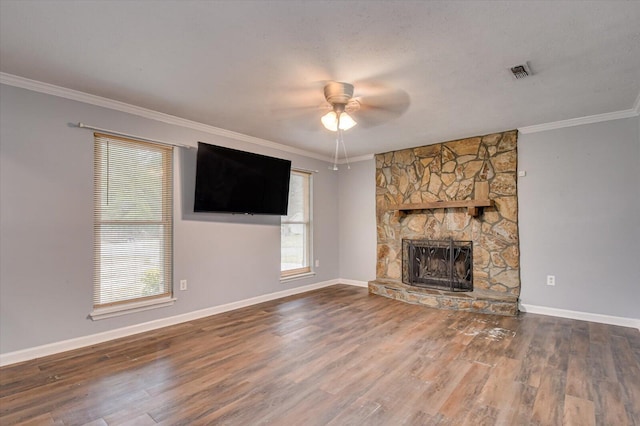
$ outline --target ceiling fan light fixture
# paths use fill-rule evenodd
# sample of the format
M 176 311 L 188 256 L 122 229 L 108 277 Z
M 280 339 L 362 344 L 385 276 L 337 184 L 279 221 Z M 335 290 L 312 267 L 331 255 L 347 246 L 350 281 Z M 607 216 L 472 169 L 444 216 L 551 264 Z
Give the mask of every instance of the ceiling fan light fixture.
M 335 110 L 330 112 L 321 117 L 321 122 L 325 128 L 331 131 L 337 131 L 338 127 L 338 116 Z M 357 123 L 354 119 L 345 112 L 341 112 L 340 115 L 340 129 L 344 131 L 348 130 L 355 126 Z

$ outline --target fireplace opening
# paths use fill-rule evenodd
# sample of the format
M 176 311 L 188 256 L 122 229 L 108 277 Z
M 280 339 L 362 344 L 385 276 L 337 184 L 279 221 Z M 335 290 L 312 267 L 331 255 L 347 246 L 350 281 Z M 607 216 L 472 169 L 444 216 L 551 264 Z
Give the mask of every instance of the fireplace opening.
M 402 239 L 402 252 L 403 264 L 402 279 L 404 283 L 409 285 L 451 291 L 473 291 L 473 282 L 472 241 L 438 240 L 422 240 Z

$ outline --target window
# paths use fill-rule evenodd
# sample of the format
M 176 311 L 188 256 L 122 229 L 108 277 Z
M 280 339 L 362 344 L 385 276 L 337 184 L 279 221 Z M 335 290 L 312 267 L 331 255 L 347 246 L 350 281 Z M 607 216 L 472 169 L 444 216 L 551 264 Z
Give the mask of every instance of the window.
M 138 141 L 96 133 L 94 152 L 94 251 L 94 289 L 92 318 L 97 319 L 102 315 L 129 310 L 140 310 L 162 302 L 171 303 L 172 284 L 172 147 Z
M 311 174 L 306 172 L 292 170 L 291 175 L 287 216 L 282 216 L 281 223 L 281 278 L 285 279 L 311 273 L 310 261 L 311 257 Z

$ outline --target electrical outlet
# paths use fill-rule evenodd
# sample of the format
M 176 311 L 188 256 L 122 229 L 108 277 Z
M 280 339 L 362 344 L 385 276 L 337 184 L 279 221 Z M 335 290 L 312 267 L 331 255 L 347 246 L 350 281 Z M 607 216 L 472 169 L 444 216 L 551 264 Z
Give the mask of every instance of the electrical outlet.
M 555 283 L 556 279 L 555 275 L 547 275 L 547 285 L 551 286 L 555 286 Z
M 320 262 L 317 258 L 315 261 L 315 267 L 319 267 L 320 266 Z
M 180 290 L 183 291 L 187 290 L 187 280 L 180 280 Z

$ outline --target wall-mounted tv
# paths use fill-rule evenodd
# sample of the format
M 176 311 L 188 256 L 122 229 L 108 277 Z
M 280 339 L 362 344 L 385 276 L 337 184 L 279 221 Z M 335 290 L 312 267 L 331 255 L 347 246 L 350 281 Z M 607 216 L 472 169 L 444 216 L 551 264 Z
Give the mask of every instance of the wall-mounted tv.
M 205 212 L 246 213 L 252 214 L 287 215 L 291 161 L 199 142 L 197 155 L 194 212 Z

